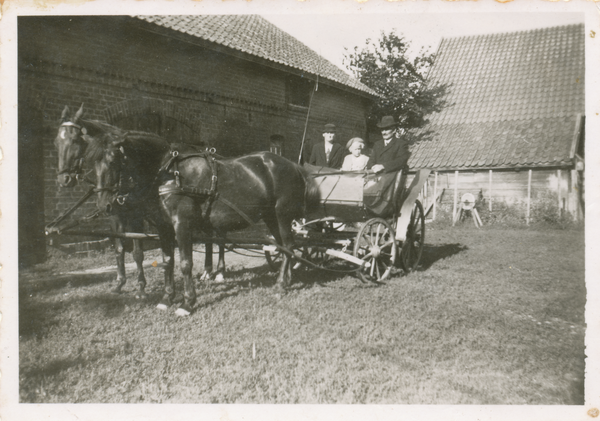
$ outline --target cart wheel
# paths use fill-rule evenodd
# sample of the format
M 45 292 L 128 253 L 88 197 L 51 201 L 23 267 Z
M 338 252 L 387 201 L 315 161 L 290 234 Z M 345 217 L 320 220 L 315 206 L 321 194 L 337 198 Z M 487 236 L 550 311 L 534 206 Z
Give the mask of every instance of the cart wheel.
M 394 265 L 397 253 L 397 249 L 394 230 L 388 222 L 380 218 L 374 218 L 369 220 L 362 226 L 357 235 L 354 246 L 354 256 L 361 259 L 366 263 L 370 264 L 370 267 L 363 266 L 358 272 L 362 280 L 367 282 L 380 282 L 384 280 L 389 276 Z
M 316 247 L 304 246 L 302 249 L 302 257 L 307 260 L 318 266 L 323 264 L 328 261 L 329 257 L 326 253 L 324 248 L 320 247 Z
M 400 258 L 403 267 L 406 272 L 410 272 L 416 268 L 421 258 L 424 246 L 425 236 L 425 220 L 424 211 L 421 202 L 417 200 L 413 208 L 409 224 L 407 228 L 406 240 L 402 243 L 402 248 L 400 252 Z

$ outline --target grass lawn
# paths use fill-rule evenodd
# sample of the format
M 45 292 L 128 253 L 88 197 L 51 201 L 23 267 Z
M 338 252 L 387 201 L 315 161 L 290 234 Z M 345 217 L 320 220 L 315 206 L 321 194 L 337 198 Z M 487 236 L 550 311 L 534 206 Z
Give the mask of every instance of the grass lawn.
M 90 258 L 53 257 L 49 262 L 20 272 L 20 402 L 70 402 L 271 403 L 485 404 L 583 404 L 585 323 L 584 230 L 562 230 L 537 227 L 475 229 L 468 226 L 454 228 L 428 227 L 424 257 L 420 270 L 404 276 L 400 271 L 383 286 L 368 285 L 351 276 L 299 269 L 294 287 L 281 297 L 272 286 L 276 275 L 269 272 L 264 258 L 249 258 L 227 253 L 229 272 L 226 283 L 198 285 L 198 308 L 189 318 L 178 318 L 172 309 L 165 313 L 154 308 L 162 293 L 162 274 L 158 268 L 147 269 L 149 301 L 135 301 L 133 275 L 123 295 L 109 293 L 114 273 L 67 275 L 59 273 L 115 264 L 110 253 Z M 197 254 L 194 272 L 198 273 L 203 255 Z M 159 253 L 149 251 L 147 261 L 159 258 Z

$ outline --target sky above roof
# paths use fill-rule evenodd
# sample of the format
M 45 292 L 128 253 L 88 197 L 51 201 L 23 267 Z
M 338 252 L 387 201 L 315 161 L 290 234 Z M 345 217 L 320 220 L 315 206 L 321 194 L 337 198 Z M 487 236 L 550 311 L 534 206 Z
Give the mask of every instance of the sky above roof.
M 285 14 L 275 15 L 263 14 L 265 18 L 293 36 L 339 67 L 343 69 L 344 48 L 351 50 L 356 46 L 362 47 L 367 38 L 377 39 L 382 31 L 388 32 L 393 29 L 402 34 L 412 43 L 413 55 L 422 47 L 431 47 L 431 52 L 436 50 L 442 38 L 521 31 L 555 26 L 584 23 L 584 13 L 569 13 L 563 12 L 529 13 L 479 13 L 475 14 L 447 13 L 362 14 L 339 14 L 331 15 L 323 14 L 313 15 Z

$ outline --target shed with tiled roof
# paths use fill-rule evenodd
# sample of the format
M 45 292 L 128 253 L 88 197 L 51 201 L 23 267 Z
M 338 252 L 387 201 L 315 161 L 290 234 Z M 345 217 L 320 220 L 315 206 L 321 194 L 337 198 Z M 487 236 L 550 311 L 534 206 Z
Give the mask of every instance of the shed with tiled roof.
M 430 82 L 446 84 L 448 88 L 447 101 L 449 105 L 442 111 L 429 116 L 429 124 L 418 132 L 422 139 L 412 147 L 409 165 L 412 169 L 429 168 L 434 170 L 446 180 L 445 187 L 454 188 L 454 176 L 458 175 L 458 189 L 478 193 L 488 202 L 500 201 L 522 203 L 530 208 L 536 198 L 553 196 L 558 208 L 576 215 L 582 211 L 583 173 L 575 170 L 577 166 L 582 169 L 584 147 L 585 63 L 584 26 L 580 24 L 516 32 L 445 39 L 441 42 L 435 63 L 428 77 Z

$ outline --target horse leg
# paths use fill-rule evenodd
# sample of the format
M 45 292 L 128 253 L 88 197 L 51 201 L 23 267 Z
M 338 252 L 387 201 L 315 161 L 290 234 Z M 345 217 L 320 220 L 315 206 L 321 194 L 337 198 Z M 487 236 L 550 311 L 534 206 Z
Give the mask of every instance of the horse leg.
M 264 221 L 275 240 L 278 245 L 282 245 L 291 251 L 293 247 L 293 237 L 291 233 L 291 220 L 288 227 L 289 237 L 284 237 L 285 232 L 279 219 L 274 216 L 269 217 L 265 217 Z M 276 282 L 278 289 L 285 290 L 289 285 L 291 278 L 291 256 L 282 252 L 282 261 L 279 274 Z
M 292 257 L 284 253 L 284 257 L 277 280 L 277 282 L 283 289 L 287 288 L 291 285 L 292 277 Z M 280 221 L 279 224 L 280 235 L 281 235 L 283 246 L 289 250 L 293 250 L 294 241 L 292 232 L 291 231 L 291 225 L 292 221 L 290 220 L 288 224 L 285 224 Z
M 121 293 L 122 288 L 126 283 L 125 258 L 125 252 L 123 242 L 122 240 L 118 238 L 114 240 L 114 245 L 116 258 L 117 268 L 117 274 L 116 285 L 111 292 L 115 293 Z
M 225 262 L 224 258 L 225 254 L 225 249 L 224 245 L 220 244 L 219 245 L 219 258 L 215 277 L 215 281 L 218 282 L 223 282 L 224 280 L 225 266 Z
M 180 265 L 184 280 L 184 301 L 175 312 L 180 316 L 187 316 L 191 314 L 194 305 L 196 301 L 196 297 L 195 286 L 192 278 L 193 258 L 193 249 L 191 228 L 188 222 L 189 218 L 185 218 L 175 219 L 175 230 L 177 242 L 179 247 L 180 259 Z
M 125 250 L 123 240 L 116 238 L 114 240 L 114 248 L 116 257 L 117 271 L 116 287 L 111 291 L 114 293 L 121 293 L 121 289 L 126 283 L 126 276 L 124 259 L 125 257 Z M 123 232 L 122 226 L 119 220 L 114 217 L 110 219 L 112 232 Z
M 135 296 L 138 299 L 147 299 L 147 293 L 145 292 L 146 282 L 143 266 L 144 255 L 143 248 L 141 240 L 133 240 L 133 248 L 132 255 L 136 264 L 137 272 L 138 291 Z
M 147 295 L 145 291 L 146 284 L 146 280 L 143 267 L 144 254 L 143 249 L 143 245 L 141 240 L 133 240 L 133 246 L 132 255 L 136 265 L 136 275 L 138 286 L 138 291 L 135 295 L 137 299 L 146 299 Z M 137 217 L 129 221 L 128 227 L 134 232 L 144 232 L 144 221 L 140 218 Z
M 166 259 L 164 267 L 165 292 L 157 307 L 159 310 L 167 310 L 172 304 L 173 299 L 175 295 L 174 286 L 174 259 L 175 237 L 172 225 L 161 223 L 157 225 L 161 244 L 161 248 Z
M 200 278 L 200 282 L 206 282 L 210 281 L 213 268 L 213 258 L 212 260 L 213 244 L 211 243 L 205 243 L 205 260 L 204 271 Z

